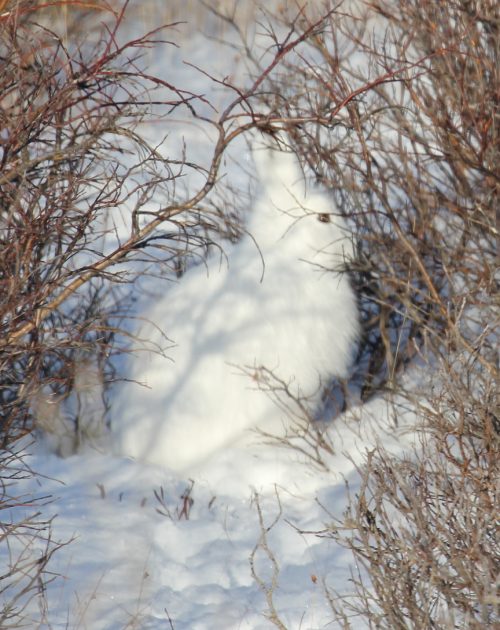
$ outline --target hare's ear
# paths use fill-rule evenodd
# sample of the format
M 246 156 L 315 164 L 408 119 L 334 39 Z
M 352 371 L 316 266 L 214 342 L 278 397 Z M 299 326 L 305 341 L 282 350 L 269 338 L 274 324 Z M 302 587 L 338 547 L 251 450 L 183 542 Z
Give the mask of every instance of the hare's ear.
M 274 170 L 276 157 L 275 154 L 279 149 L 278 141 L 275 137 L 268 134 L 264 134 L 257 130 L 254 141 L 252 143 L 252 153 L 258 176 L 261 182 L 265 182 L 271 179 L 271 172 Z
M 285 211 L 290 205 L 291 199 L 295 199 L 296 204 L 304 199 L 304 185 L 303 176 L 296 156 L 289 148 L 280 135 L 270 137 L 261 137 L 253 146 L 253 155 L 259 179 L 264 188 L 263 192 L 269 194 L 274 202 L 280 207 L 283 202 L 287 208 L 280 208 Z

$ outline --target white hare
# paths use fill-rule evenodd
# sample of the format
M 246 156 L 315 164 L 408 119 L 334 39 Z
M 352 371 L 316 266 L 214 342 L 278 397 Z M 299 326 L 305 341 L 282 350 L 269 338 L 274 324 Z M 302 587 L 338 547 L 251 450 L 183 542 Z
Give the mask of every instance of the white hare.
M 311 397 L 313 403 L 321 398 L 320 381 L 332 376 L 346 377 L 358 333 L 358 323 L 356 299 L 343 268 L 345 261 L 353 256 L 352 244 L 341 218 L 332 215 L 332 202 L 324 193 L 305 194 L 303 179 L 295 156 L 257 144 L 253 151 L 261 184 L 261 191 L 247 227 L 248 234 L 227 250 L 227 265 L 217 256 L 210 257 L 205 265 L 191 268 L 145 316 L 164 331 L 173 344 L 167 359 L 156 354 L 144 354 L 133 358 L 130 377 L 149 386 L 141 388 L 129 383 L 121 387 L 115 401 L 119 452 L 160 464 L 177 471 L 186 473 L 241 436 L 247 429 L 265 426 L 281 413 L 268 395 L 259 389 L 259 369 L 264 367 L 288 384 L 293 393 Z M 152 324 L 141 330 L 141 336 L 160 341 L 160 334 Z

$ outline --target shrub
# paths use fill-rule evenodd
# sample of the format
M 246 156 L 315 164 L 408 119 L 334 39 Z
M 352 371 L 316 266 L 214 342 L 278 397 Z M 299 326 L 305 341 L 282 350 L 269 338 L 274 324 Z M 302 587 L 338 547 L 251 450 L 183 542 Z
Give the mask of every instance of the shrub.
M 78 2 L 67 2 L 62 5 L 73 19 L 60 35 L 56 18 L 50 28 L 46 4 L 28 0 L 3 3 L 0 49 L 2 68 L 0 79 L 1 152 L 0 297 L 0 438 L 3 445 L 33 429 L 33 401 L 52 401 L 56 404 L 70 396 L 83 364 L 96 363 L 107 381 L 113 376 L 108 358 L 114 349 L 119 315 L 125 308 L 119 285 L 135 280 L 134 267 L 119 266 L 125 260 L 146 259 L 173 269 L 187 239 L 172 221 L 170 233 L 158 233 L 159 225 L 196 204 L 192 199 L 184 205 L 172 199 L 175 180 L 184 173 L 181 161 L 173 165 L 141 134 L 140 124 L 153 107 L 153 91 L 169 113 L 180 107 L 191 107 L 197 96 L 180 90 L 140 68 L 141 51 L 164 42 L 161 28 L 121 45 L 118 34 L 126 6 L 114 16 L 115 24 L 109 27 L 103 22 L 99 31 L 93 20 L 96 6 L 85 12 Z M 85 20 L 98 32 L 95 41 L 83 41 Z M 133 217 L 131 226 L 122 215 L 125 207 Z M 151 206 L 153 196 L 169 204 Z
M 347 513 L 330 526 L 330 536 L 351 550 L 360 572 L 353 576 L 353 597 L 329 593 L 335 619 L 346 629 L 363 622 L 375 628 L 493 628 L 499 619 L 499 550 L 495 530 L 499 472 L 500 430 L 496 408 L 498 313 L 495 298 L 498 178 L 498 8 L 495 2 L 403 2 L 354 4 L 351 15 L 343 7 L 331 10 L 305 39 L 302 48 L 290 52 L 260 90 L 260 108 L 269 112 L 269 124 L 287 129 L 291 144 L 310 173 L 331 191 L 336 207 L 348 219 L 358 242 L 359 258 L 354 269 L 365 330 L 354 375 L 346 391 L 357 391 L 362 401 L 385 391 L 414 412 L 416 445 L 403 456 L 390 455 L 382 445 L 375 445 L 360 470 L 362 488 L 352 496 Z M 286 31 L 300 38 L 316 20 L 304 8 L 293 22 L 277 18 L 266 28 L 270 51 L 286 49 Z M 411 367 L 411 374 L 427 373 L 427 379 L 403 378 Z M 393 413 L 396 424 L 400 411 L 395 402 Z

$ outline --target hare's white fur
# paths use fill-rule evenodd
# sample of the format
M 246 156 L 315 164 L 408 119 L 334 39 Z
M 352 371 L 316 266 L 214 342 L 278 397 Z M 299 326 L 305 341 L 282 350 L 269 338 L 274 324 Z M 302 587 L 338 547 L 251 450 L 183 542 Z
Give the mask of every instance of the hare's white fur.
M 265 367 L 288 385 L 293 393 L 311 397 L 312 403 L 320 401 L 321 384 L 331 376 L 346 377 L 358 333 L 357 301 L 342 266 L 353 254 L 351 241 L 340 218 L 331 214 L 333 204 L 326 194 L 305 194 L 303 179 L 295 156 L 256 144 L 253 151 L 261 184 L 261 190 L 247 227 L 248 234 L 227 251 L 228 264 L 221 264 L 219 255 L 209 258 L 206 265 L 191 268 L 144 317 L 164 331 L 173 344 L 168 352 L 169 360 L 152 353 L 135 356 L 131 364 L 131 378 L 146 384 L 148 388 L 135 387 L 129 383 L 117 395 L 119 452 L 187 472 L 241 436 L 248 428 L 265 427 L 281 413 L 271 398 L 259 388 L 259 368 Z M 160 342 L 160 335 L 154 325 L 147 325 L 140 335 Z M 318 215 L 328 215 L 329 223 L 318 220 Z

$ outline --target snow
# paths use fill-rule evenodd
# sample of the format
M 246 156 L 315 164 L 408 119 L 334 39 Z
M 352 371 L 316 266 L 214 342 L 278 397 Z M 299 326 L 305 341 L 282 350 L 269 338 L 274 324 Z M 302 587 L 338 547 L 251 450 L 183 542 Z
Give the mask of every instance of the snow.
M 287 629 L 333 628 L 325 587 L 348 593 L 352 557 L 327 537 L 314 536 L 347 507 L 346 479 L 355 490 L 358 476 L 356 465 L 378 439 L 397 450 L 404 447 L 404 421 L 399 417 L 397 432 L 382 398 L 352 412 L 326 429 L 336 453 L 323 453 L 325 468 L 319 471 L 300 451 L 262 442 L 250 427 L 278 433 L 289 428 L 279 406 L 257 387 L 248 387 L 249 376 L 236 368 L 271 367 L 296 393 L 306 397 L 313 413 L 321 401 L 321 381 L 347 374 L 358 331 L 355 297 L 339 265 L 351 253 L 351 243 L 325 192 L 305 189 L 293 157 L 265 152 L 257 157 L 262 188 L 247 227 L 249 235 L 226 249 L 227 258 L 212 254 L 207 263 L 189 270 L 158 302 L 144 305 L 143 317 L 154 322 L 141 333 L 153 343 L 166 344 L 166 356 L 145 352 L 130 359 L 130 378 L 148 383 L 149 389 L 128 383 L 118 387 L 111 405 L 116 438 L 110 451 L 91 448 L 64 459 L 51 452 L 42 440 L 24 449 L 24 462 L 40 474 L 16 483 L 16 492 L 54 497 L 42 510 L 45 518 L 53 517 L 53 539 L 69 543 L 53 555 L 49 568 L 56 578 L 45 589 L 45 621 L 38 625 L 43 596 L 30 601 L 25 612 L 28 627 L 110 629 L 126 628 L 192 630 L 270 629 L 269 599 Z M 330 222 L 318 221 L 316 214 L 329 214 Z M 197 343 L 209 341 L 214 336 L 210 351 Z
M 313 468 L 304 456 L 292 450 L 264 444 L 231 446 L 196 471 L 191 480 L 161 466 L 90 450 L 64 459 L 48 453 L 42 443 L 25 446 L 25 463 L 42 475 L 17 483 L 16 491 L 38 496 L 50 494 L 55 500 L 43 508 L 44 517 L 57 515 L 53 522 L 53 540 L 70 543 L 55 553 L 50 564 L 51 573 L 60 576 L 48 585 L 45 594 L 50 628 L 120 629 L 125 627 L 155 629 L 173 626 L 176 630 L 221 628 L 226 630 L 271 628 L 266 597 L 256 578 L 269 588 L 273 578 L 273 561 L 262 542 L 261 513 L 268 547 L 276 562 L 276 585 L 273 590 L 273 604 L 285 628 L 335 628 L 324 589 L 330 587 L 344 593 L 351 592 L 349 581 L 352 557 L 327 537 L 318 537 L 313 532 L 324 531 L 333 517 L 340 517 L 347 505 L 346 480 L 354 492 L 359 484 L 356 466 L 361 463 L 364 452 L 379 441 L 396 453 L 408 446 L 410 438 L 405 433 L 405 416 L 400 414 L 397 431 L 389 412 L 392 406 L 380 398 L 336 421 L 328 430 L 337 453 L 325 455 L 326 468 L 322 471 Z M 36 597 L 27 610 L 28 627 L 36 627 L 38 604 Z

